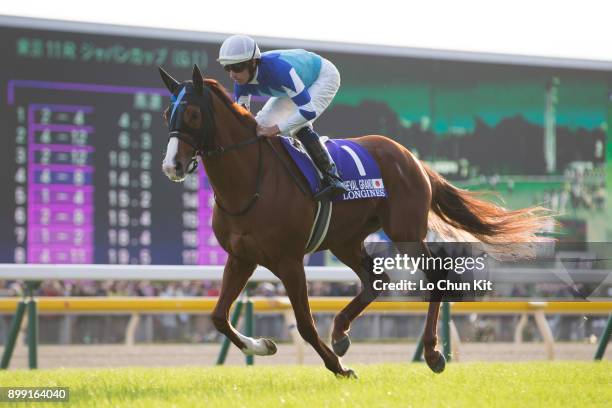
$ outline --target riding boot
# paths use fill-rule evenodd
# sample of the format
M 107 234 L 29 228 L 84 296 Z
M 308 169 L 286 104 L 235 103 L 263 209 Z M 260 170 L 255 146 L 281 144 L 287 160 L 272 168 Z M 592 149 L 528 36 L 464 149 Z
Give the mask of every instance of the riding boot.
M 330 200 L 338 195 L 348 192 L 342 182 L 335 164 L 329 153 L 320 140 L 319 135 L 309 127 L 304 127 L 297 132 L 296 135 L 305 148 L 319 170 L 323 175 L 323 181 L 321 189 L 314 195 L 316 201 Z

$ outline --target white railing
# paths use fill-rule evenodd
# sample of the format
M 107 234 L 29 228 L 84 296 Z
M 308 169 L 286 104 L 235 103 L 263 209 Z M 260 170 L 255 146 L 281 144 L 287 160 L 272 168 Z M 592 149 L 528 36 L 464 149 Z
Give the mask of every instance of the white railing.
M 35 281 L 48 280 L 151 280 L 162 281 L 203 280 L 220 281 L 223 273 L 223 266 L 147 265 L 100 265 L 78 264 L 0 264 L 0 280 L 31 280 Z M 559 282 L 559 278 L 569 277 L 568 272 L 581 275 L 581 282 L 596 282 L 600 284 L 612 284 L 612 271 L 606 270 L 575 269 L 570 271 L 559 269 L 553 272 L 534 268 L 495 268 L 491 275 L 495 283 L 534 283 Z M 309 266 L 305 268 L 307 280 L 323 282 L 360 282 L 355 273 L 345 266 Z M 259 266 L 249 280 L 253 282 L 278 282 L 278 278 L 267 269 Z

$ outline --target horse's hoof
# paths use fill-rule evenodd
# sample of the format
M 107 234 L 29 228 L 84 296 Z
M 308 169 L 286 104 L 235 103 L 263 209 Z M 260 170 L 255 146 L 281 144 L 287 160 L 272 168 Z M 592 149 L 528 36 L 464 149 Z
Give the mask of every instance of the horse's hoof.
M 358 377 L 354 370 L 353 370 L 349 368 L 344 371 L 345 372 L 339 373 L 337 373 L 336 376 L 337 378 L 346 379 L 358 379 Z
M 444 371 L 446 364 L 446 360 L 443 354 L 439 353 L 439 357 L 437 361 L 432 365 L 431 366 L 428 362 L 428 365 L 433 372 L 437 374 L 441 373 Z
M 262 340 L 266 347 L 268 351 L 269 352 L 265 355 L 272 355 L 276 354 L 277 350 L 277 346 L 272 340 L 265 338 L 260 339 Z
M 337 341 L 332 340 L 332 348 L 335 354 L 340 357 L 344 356 L 349 348 L 351 344 L 350 337 L 346 335 Z

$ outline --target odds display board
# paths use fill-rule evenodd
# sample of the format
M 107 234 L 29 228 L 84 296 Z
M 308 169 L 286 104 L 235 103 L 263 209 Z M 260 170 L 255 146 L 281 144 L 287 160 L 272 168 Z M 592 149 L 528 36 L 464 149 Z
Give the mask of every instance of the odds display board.
M 217 45 L 109 35 L 22 28 L 0 27 L 0 41 L 4 59 L 0 67 L 0 113 L 3 141 L 0 149 L 1 173 L 4 198 L 0 202 L 0 262 L 33 263 L 174 264 L 224 264 L 227 255 L 218 245 L 211 228 L 213 195 L 204 172 L 180 185 L 170 182 L 161 171 L 162 154 L 167 142 L 167 132 L 161 116 L 169 101 L 168 91 L 162 86 L 156 66 L 164 66 L 179 78 L 187 78 L 193 63 L 206 67 Z

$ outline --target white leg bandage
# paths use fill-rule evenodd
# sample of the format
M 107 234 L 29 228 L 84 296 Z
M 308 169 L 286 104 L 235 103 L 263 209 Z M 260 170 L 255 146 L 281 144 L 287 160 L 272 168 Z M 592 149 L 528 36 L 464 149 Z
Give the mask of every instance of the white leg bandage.
M 277 350 L 272 350 L 269 344 L 267 339 L 254 339 L 250 337 L 243 335 L 236 331 L 236 334 L 245 345 L 246 347 L 241 350 L 246 355 L 256 355 L 263 356 L 273 354 Z

